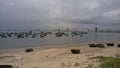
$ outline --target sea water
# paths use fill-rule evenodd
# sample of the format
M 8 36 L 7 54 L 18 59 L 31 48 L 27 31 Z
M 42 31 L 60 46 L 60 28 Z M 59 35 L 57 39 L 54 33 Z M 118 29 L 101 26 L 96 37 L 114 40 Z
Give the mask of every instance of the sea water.
M 0 38 L 0 50 L 3 49 L 7 49 L 22 48 L 33 47 L 48 46 L 52 46 L 50 45 L 54 46 L 63 45 L 63 44 L 68 45 L 74 44 L 89 43 L 93 43 L 93 42 L 97 43 L 95 42 L 99 43 L 114 42 L 119 42 L 120 40 L 120 33 L 93 33 L 95 32 L 91 33 L 89 32 L 88 34 L 84 34 L 81 36 L 76 36 L 72 37 L 71 35 L 67 36 L 56 37 L 54 34 L 46 36 L 45 38 L 40 38 L 40 36 L 38 36 L 34 38 L 33 38 L 29 36 L 30 37 L 20 38 L 12 37 L 4 38 Z

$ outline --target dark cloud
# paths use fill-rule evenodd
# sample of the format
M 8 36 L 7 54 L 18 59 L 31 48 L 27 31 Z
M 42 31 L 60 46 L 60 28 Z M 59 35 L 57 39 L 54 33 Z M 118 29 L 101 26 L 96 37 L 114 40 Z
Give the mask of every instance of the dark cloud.
M 4 28 L 8 27 L 12 29 L 18 29 L 22 27 L 22 25 L 24 25 L 23 28 L 26 29 L 28 28 L 29 29 L 30 27 L 35 28 L 43 27 L 43 24 L 45 28 L 45 26 L 52 27 L 64 27 L 65 24 L 69 26 L 73 27 L 71 24 L 77 24 L 92 25 L 96 26 L 97 25 L 102 26 L 100 25 L 105 25 L 109 24 L 112 28 L 113 27 L 116 25 L 120 25 L 120 3 L 119 5 L 120 1 L 118 0 L 0 0 L 0 29 L 4 29 Z M 27 25 L 30 24 L 29 26 Z M 73 26 L 75 27 L 77 26 Z

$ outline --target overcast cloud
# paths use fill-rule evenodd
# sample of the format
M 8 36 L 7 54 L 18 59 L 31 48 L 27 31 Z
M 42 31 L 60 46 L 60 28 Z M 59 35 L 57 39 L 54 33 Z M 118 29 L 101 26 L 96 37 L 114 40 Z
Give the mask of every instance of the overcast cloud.
M 119 28 L 120 26 L 120 0 L 0 0 L 0 28 L 1 30 L 8 29 L 28 29 L 45 28 L 77 28 L 87 26 L 88 28 L 91 27 L 97 27 L 95 26 L 102 27 L 115 27 Z

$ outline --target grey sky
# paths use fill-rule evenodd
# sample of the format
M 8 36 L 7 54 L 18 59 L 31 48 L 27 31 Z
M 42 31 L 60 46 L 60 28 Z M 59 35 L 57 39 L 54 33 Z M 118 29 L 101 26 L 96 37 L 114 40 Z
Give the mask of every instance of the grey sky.
M 0 0 L 0 30 L 4 30 L 11 29 L 9 30 L 17 29 L 15 30 L 24 29 L 28 29 L 45 28 L 65 28 L 78 28 L 80 27 L 84 29 L 84 27 L 94 27 L 96 26 L 105 28 L 106 27 L 110 27 L 119 28 L 120 26 L 120 0 Z

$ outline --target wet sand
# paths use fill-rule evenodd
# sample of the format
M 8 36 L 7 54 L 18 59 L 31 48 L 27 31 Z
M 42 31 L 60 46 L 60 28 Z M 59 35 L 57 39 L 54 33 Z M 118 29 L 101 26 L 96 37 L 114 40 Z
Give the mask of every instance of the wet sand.
M 120 48 L 116 47 L 118 46 L 108 47 L 107 46 L 104 48 L 92 48 L 87 45 L 89 44 L 80 44 L 78 45 L 64 46 L 54 47 L 50 46 L 52 47 L 40 47 L 32 48 L 35 50 L 32 52 L 28 52 L 30 53 L 25 52 L 25 51 L 24 47 L 23 49 L 18 49 L 2 50 L 0 52 L 0 65 L 8 64 L 12 65 L 17 68 L 91 68 L 89 67 L 93 68 L 97 67 L 98 68 L 100 64 L 99 58 L 98 60 L 96 57 L 102 57 L 100 56 L 109 57 L 117 57 L 119 55 L 120 57 Z M 80 54 L 72 54 L 70 50 L 72 49 L 80 49 Z

